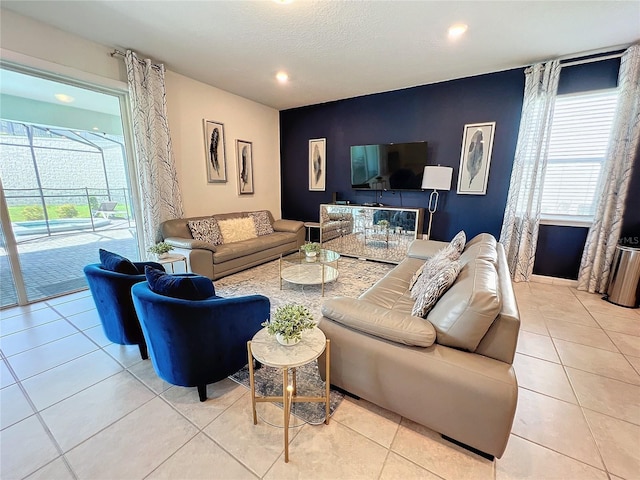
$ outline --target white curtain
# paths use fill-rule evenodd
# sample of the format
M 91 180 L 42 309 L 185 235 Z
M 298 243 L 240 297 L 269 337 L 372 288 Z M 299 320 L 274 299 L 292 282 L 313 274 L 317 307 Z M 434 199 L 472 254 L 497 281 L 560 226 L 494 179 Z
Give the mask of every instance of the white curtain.
M 504 218 L 501 230 L 500 241 L 505 246 L 509 267 L 514 281 L 528 281 L 532 273 L 538 236 L 542 189 L 547 162 L 549 139 L 560 69 L 560 62 L 556 60 L 543 64 L 536 64 L 526 70 L 525 88 L 521 120 Z
M 634 158 L 638 150 L 640 133 L 640 45 L 633 45 L 622 56 L 619 74 L 619 95 L 613 129 L 602 176 L 603 186 L 593 223 L 589 231 L 582 258 L 578 278 L 578 290 L 605 293 L 610 275 L 610 269 L 621 230 L 625 202 L 628 192 Z
M 149 59 L 139 60 L 135 52 L 127 51 L 125 58 L 132 111 L 135 146 L 137 157 L 137 176 L 142 214 L 143 245 L 145 250 L 161 239 L 159 228 L 160 223 L 166 220 L 183 217 L 182 201 L 173 157 L 171 139 L 167 117 L 164 66 L 152 64 Z

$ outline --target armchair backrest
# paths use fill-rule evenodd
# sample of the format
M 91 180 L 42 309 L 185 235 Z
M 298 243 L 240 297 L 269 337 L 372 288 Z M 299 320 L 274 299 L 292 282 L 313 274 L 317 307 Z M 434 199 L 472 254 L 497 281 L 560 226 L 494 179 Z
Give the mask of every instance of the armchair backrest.
M 145 274 L 132 275 L 113 272 L 105 269 L 99 264 L 90 264 L 84 267 L 84 272 L 106 336 L 110 341 L 123 345 L 129 345 L 140 344 L 144 339 L 134 307 L 131 295 L 131 288 L 134 284 L 146 281 Z M 156 268 L 164 270 L 162 266 L 155 262 L 135 262 L 135 266 L 139 268 L 144 265 L 152 265 Z
M 158 375 L 168 382 L 177 385 L 188 387 L 217 382 L 241 369 L 248 362 L 246 344 L 261 328 L 261 323 L 269 318 L 270 302 L 268 298 L 261 295 L 228 298 L 214 297 L 203 300 L 184 300 L 157 294 L 150 289 L 147 282 L 134 285 L 131 290 L 136 311 L 142 327 L 152 361 Z

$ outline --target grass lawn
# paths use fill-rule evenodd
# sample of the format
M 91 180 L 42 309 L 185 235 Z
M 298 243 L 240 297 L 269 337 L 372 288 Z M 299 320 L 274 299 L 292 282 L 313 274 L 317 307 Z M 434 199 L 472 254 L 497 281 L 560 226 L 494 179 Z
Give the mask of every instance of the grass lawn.
M 27 207 L 33 207 L 36 205 L 23 206 L 14 206 L 8 207 L 10 218 L 12 222 L 26 221 L 24 210 Z M 88 205 L 74 205 L 75 208 L 78 214 L 73 218 L 90 218 L 90 210 Z M 47 209 L 48 219 L 57 219 L 61 218 L 59 214 L 59 205 L 55 206 L 49 206 Z M 126 218 L 126 209 L 124 205 L 118 205 L 114 211 L 122 213 L 124 218 Z

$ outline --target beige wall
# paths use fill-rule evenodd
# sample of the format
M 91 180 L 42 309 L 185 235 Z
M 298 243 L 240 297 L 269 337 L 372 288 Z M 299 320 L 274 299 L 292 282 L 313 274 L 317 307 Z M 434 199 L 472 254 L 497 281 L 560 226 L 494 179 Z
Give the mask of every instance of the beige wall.
M 182 189 L 185 213 L 189 216 L 202 215 L 213 213 L 267 209 L 277 218 L 281 216 L 280 193 L 279 114 L 276 110 L 210 86 L 173 72 L 167 72 L 166 82 L 168 113 L 180 184 L 187 187 Z M 227 183 L 207 183 L 204 130 L 203 119 L 224 123 Z M 237 181 L 238 170 L 235 145 L 236 139 L 252 142 L 254 182 L 254 195 L 239 195 Z
M 280 193 L 279 117 L 278 111 L 168 70 L 166 77 L 167 104 L 173 147 L 186 217 L 244 210 L 269 209 L 277 219 L 281 217 Z M 30 67 L 45 68 L 34 59 L 57 64 L 56 73 L 76 76 L 85 81 L 96 80 L 104 85 L 127 79 L 122 60 L 108 56 L 114 48 L 94 43 L 9 11 L 3 9 L 0 13 L 0 46 L 5 54 L 5 60 L 22 60 Z M 204 118 L 224 124 L 226 160 L 228 182 L 223 184 L 207 184 L 203 124 Z M 238 195 L 235 139 L 253 142 L 254 195 Z

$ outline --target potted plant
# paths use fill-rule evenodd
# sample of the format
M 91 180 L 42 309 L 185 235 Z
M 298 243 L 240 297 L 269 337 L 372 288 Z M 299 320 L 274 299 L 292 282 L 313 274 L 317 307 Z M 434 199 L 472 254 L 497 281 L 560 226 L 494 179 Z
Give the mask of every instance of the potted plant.
M 276 309 L 275 313 L 270 319 L 262 323 L 262 326 L 266 327 L 269 334 L 274 335 L 279 343 L 286 346 L 295 345 L 301 340 L 301 335 L 305 330 L 314 328 L 316 324 L 308 308 L 301 305 L 293 304 L 287 304 Z
M 157 258 L 165 258 L 168 254 L 169 251 L 173 250 L 173 246 L 165 242 L 160 242 L 150 247 L 149 247 L 147 251 L 157 256 Z
M 389 228 L 390 224 L 391 223 L 387 220 L 381 220 L 377 222 L 377 225 L 381 227 L 382 228 Z
M 321 245 L 318 243 L 314 242 L 310 242 L 305 244 L 301 246 L 301 249 L 305 254 L 308 260 L 313 260 L 313 257 L 317 256 L 318 252 L 319 254 L 321 250 Z

